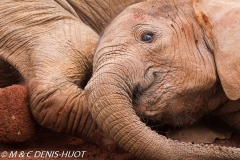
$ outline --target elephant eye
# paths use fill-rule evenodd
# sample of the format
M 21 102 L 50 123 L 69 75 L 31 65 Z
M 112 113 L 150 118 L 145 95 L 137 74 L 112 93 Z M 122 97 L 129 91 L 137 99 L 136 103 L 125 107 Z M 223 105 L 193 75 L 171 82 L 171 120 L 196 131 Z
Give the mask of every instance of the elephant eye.
M 151 32 L 145 32 L 147 33 L 143 33 L 141 39 L 141 41 L 148 43 L 151 43 L 152 42 L 154 38 L 154 34 Z

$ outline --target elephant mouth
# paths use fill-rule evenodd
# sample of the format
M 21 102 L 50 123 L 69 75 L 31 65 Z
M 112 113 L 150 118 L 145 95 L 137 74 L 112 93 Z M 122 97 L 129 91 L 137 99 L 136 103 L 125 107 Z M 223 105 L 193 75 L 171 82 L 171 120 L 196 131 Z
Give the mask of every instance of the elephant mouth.
M 203 97 L 199 96 L 202 100 L 198 100 L 192 101 L 190 100 L 195 98 L 187 94 L 185 95 L 175 94 L 167 92 L 158 92 L 153 94 L 152 90 L 153 86 L 145 90 L 138 84 L 134 89 L 132 98 L 132 102 L 133 108 L 142 121 L 146 124 L 150 122 L 156 125 L 160 126 L 164 125 L 168 125 L 176 127 L 183 127 L 181 126 L 191 125 L 197 121 L 200 117 L 204 115 L 205 111 L 200 109 L 206 107 L 205 101 L 206 101 Z
M 132 100 L 132 104 L 133 108 L 142 121 L 143 122 L 147 124 L 150 121 L 154 123 L 158 121 L 158 122 L 163 123 L 161 121 L 163 113 L 161 109 L 162 107 L 154 107 L 162 100 L 160 99 L 155 99 L 151 101 L 149 100 L 148 95 L 150 95 L 148 89 L 149 91 L 149 88 L 144 90 L 139 83 L 134 89 L 133 91 Z

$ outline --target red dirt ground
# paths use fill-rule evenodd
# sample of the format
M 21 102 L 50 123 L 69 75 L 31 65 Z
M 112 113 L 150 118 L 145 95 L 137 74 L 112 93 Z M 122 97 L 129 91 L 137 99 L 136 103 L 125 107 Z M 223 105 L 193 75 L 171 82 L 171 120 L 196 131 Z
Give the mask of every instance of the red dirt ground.
M 4 88 L 0 88 L 0 147 L 0 158 L 9 159 L 32 159 L 36 160 L 49 159 L 57 159 L 52 157 L 56 156 L 58 160 L 59 159 L 78 159 L 101 160 L 128 160 L 138 159 L 133 156 L 127 153 L 121 152 L 109 152 L 95 145 L 78 138 L 51 131 L 40 126 L 36 123 L 31 114 L 27 102 L 27 91 L 25 86 L 19 85 L 14 85 Z M 229 146 L 240 147 L 240 138 L 239 133 L 232 133 L 230 140 L 217 140 L 213 143 Z M 43 151 L 47 151 L 53 153 L 49 156 L 53 158 L 46 158 L 46 152 Z M 81 153 L 78 151 L 86 151 L 82 157 L 82 152 Z M 69 158 L 74 153 L 76 157 Z M 43 154 L 41 159 L 39 150 Z M 15 152 L 17 153 L 15 156 Z

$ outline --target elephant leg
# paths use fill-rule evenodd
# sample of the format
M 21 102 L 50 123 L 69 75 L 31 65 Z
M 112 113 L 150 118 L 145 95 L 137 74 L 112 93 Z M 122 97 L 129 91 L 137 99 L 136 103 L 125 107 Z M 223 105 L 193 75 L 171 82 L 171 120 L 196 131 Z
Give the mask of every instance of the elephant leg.
M 20 74 L 16 69 L 6 62 L 0 59 L 0 88 L 3 88 L 7 86 L 11 86 L 12 84 L 16 84 L 21 82 L 22 78 Z

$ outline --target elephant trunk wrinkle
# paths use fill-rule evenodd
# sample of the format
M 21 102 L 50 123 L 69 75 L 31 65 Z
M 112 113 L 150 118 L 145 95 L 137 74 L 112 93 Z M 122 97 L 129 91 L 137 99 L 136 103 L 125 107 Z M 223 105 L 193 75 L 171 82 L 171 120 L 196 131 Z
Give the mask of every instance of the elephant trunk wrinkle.
M 75 85 L 70 83 L 66 83 L 61 87 L 56 89 L 56 86 L 61 86 L 61 84 L 47 83 L 42 82 L 38 81 L 38 82 L 32 80 L 28 82 L 29 94 L 30 96 L 31 110 L 34 116 L 39 123 L 45 127 L 50 128 L 58 132 L 63 132 L 81 137 L 90 140 L 94 139 L 93 135 L 92 135 L 97 127 L 96 123 L 92 120 L 88 109 L 86 100 L 85 95 L 82 90 Z M 46 94 L 46 89 L 48 91 Z
M 89 108 L 91 112 L 93 117 L 96 121 L 100 127 L 106 133 L 116 142 L 122 147 L 126 150 L 130 152 L 143 159 L 169 159 L 170 156 L 173 159 L 179 159 L 179 157 L 198 159 L 206 158 L 207 159 L 219 159 L 223 158 L 236 159 L 240 156 L 240 151 L 239 149 L 223 147 L 203 145 L 199 145 L 182 143 L 168 139 L 160 135 L 153 131 L 142 122 L 133 109 L 132 105 L 131 98 L 121 87 L 117 87 L 118 84 L 107 87 L 106 81 L 108 81 L 113 78 L 105 75 L 105 77 L 101 77 L 101 81 L 96 79 L 88 84 L 86 88 L 86 93 L 88 98 Z M 112 81 L 116 83 L 121 83 L 121 80 L 117 81 Z M 211 153 L 216 153 L 214 155 Z

